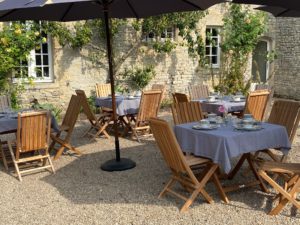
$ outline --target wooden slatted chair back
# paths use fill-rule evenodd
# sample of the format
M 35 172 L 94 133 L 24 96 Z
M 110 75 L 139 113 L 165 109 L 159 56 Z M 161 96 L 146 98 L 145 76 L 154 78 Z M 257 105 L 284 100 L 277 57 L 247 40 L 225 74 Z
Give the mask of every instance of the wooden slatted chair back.
M 267 105 L 270 94 L 271 93 L 267 90 L 260 90 L 258 91 L 250 92 L 247 97 L 245 107 L 244 114 L 252 114 L 253 118 L 260 121 L 263 120 L 264 115 Z
M 10 97 L 6 95 L 2 95 L 1 97 L 0 95 L 0 111 L 6 111 L 4 110 L 9 109 L 11 108 L 11 104 Z
M 164 84 L 153 84 L 151 89 L 154 90 L 161 90 L 162 91 L 161 100 L 161 102 L 164 98 L 165 94 L 166 91 L 165 86 Z
M 189 89 L 190 96 L 192 100 L 198 100 L 202 98 L 207 98 L 209 96 L 209 92 L 208 87 L 207 85 L 192 85 L 194 86 L 190 86 Z
M 101 84 L 97 83 L 96 86 L 96 96 L 99 97 L 107 97 L 107 96 L 111 95 L 111 85 L 109 84 Z
M 151 90 L 147 91 L 143 91 L 142 94 L 140 103 L 139 110 L 137 117 L 137 124 L 142 121 L 147 121 L 152 117 L 157 117 L 158 112 L 160 107 L 161 101 L 162 91 L 160 90 Z
M 176 92 L 172 94 L 173 98 L 173 102 L 175 103 L 184 102 L 189 102 L 189 99 L 187 95 L 183 93 L 178 93 Z
M 73 94 L 71 98 L 63 120 L 62 123 L 61 127 L 66 127 L 68 132 L 71 136 L 72 131 L 74 127 L 80 111 L 80 102 L 81 104 L 79 97 Z
M 299 101 L 287 100 L 276 100 L 273 105 L 271 111 L 268 121 L 270 123 L 278 124 L 286 127 L 289 138 L 292 143 L 293 141 L 299 124 L 300 118 L 300 103 Z
M 177 141 L 173 131 L 172 130 L 166 121 L 159 119 L 155 118 L 151 118 L 150 121 L 150 126 L 158 146 L 164 158 L 164 159 L 171 170 L 173 172 L 177 173 L 187 174 L 187 177 L 191 179 L 194 184 L 198 183 L 198 181 L 189 167 L 186 162 L 182 151 Z
M 204 118 L 202 111 L 200 102 L 182 102 L 180 103 L 174 104 L 171 106 L 174 123 L 175 125 L 180 124 L 192 122 L 199 121 Z
M 266 84 L 258 84 L 255 86 L 255 90 L 271 90 L 271 89 L 270 85 Z
M 20 113 L 18 115 L 17 142 L 16 160 L 19 160 L 20 153 L 39 150 L 42 149 L 47 149 L 50 138 L 50 130 L 51 128 L 50 115 L 48 111 L 42 111 L 38 112 L 34 112 Z
M 81 102 L 81 105 L 83 109 L 84 114 L 85 114 L 90 122 L 92 121 L 96 121 L 97 120 L 94 113 L 92 111 L 89 104 L 88 105 L 87 97 L 84 91 L 82 90 L 75 90 L 76 93 L 78 97 L 80 102 Z

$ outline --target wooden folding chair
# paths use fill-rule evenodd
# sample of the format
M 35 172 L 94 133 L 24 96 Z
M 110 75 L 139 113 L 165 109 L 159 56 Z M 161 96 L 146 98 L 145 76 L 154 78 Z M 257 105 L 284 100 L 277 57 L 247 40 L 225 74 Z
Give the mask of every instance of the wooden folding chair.
M 268 119 L 268 123 L 271 123 L 281 125 L 286 127 L 287 133 L 290 141 L 292 144 L 299 124 L 300 118 L 300 103 L 299 101 L 287 100 L 276 100 L 273 105 L 270 115 Z M 258 152 L 256 152 L 255 157 L 258 157 L 259 153 L 266 153 L 269 157 L 275 161 L 280 161 L 284 162 L 287 158 L 286 155 L 280 154 L 282 155 L 278 155 L 279 152 L 270 149 L 266 149 Z
M 176 93 L 172 93 L 173 98 L 173 102 L 175 103 L 184 102 L 189 102 L 189 99 L 187 95 L 183 93 L 179 93 L 175 92 Z
M 160 107 L 162 91 L 160 90 L 150 90 L 148 91 L 143 91 L 142 94 L 139 109 L 139 111 L 135 120 L 135 125 L 131 126 L 132 132 L 132 136 L 135 136 L 140 143 L 140 141 L 139 134 L 142 133 L 143 135 L 150 132 L 149 119 L 152 117 L 157 117 L 158 112 Z
M 182 102 L 180 103 L 172 104 L 172 106 L 171 106 L 174 123 L 175 125 L 179 124 L 192 122 L 199 121 L 204 118 L 204 116 L 201 109 L 201 106 L 200 102 Z
M 111 86 L 108 82 L 108 84 L 101 84 L 97 83 L 96 86 L 96 96 L 99 97 L 106 97 L 110 95 L 111 95 Z
M 5 110 L 11 109 L 11 104 L 10 97 L 6 95 L 2 95 L 1 97 L 0 95 L 0 112 L 3 111 L 7 111 Z
M 185 201 L 184 205 L 181 207 L 180 212 L 186 211 L 200 193 L 208 203 L 212 203 L 213 199 L 204 189 L 207 182 L 212 179 L 220 195 L 224 202 L 228 203 L 228 199 L 219 181 L 217 173 L 218 165 L 213 163 L 210 159 L 199 157 L 195 157 L 191 155 L 185 156 L 184 155 L 175 137 L 174 133 L 166 121 L 159 119 L 152 118 L 150 121 L 150 125 L 156 141 L 161 152 L 167 164 L 171 171 L 172 175 L 170 180 L 159 195 L 159 198 L 168 193 L 172 194 Z M 172 189 L 172 187 L 177 181 L 183 188 L 189 192 L 190 196 L 186 197 Z M 191 169 L 195 168 L 199 169 L 200 166 L 204 167 L 203 172 L 195 175 Z
M 109 97 L 107 96 L 111 95 L 111 86 L 108 82 L 108 84 L 101 84 L 97 83 L 95 87 L 96 87 L 96 97 Z M 107 107 L 101 107 L 101 111 L 104 113 L 112 113 L 112 109 Z
M 163 100 L 165 95 L 166 89 L 164 84 L 153 84 L 151 89 L 154 90 L 161 90 L 162 92 L 162 97 L 161 102 Z
M 256 84 L 255 89 L 256 90 L 271 90 L 271 89 L 270 85 L 266 84 Z
M 81 152 L 73 146 L 71 145 L 70 141 L 71 137 L 77 118 L 80 111 L 81 105 L 80 99 L 76 95 L 72 95 L 71 99 L 68 106 L 67 110 L 61 125 L 59 128 L 59 132 L 55 133 L 52 133 L 51 136 L 52 142 L 49 148 L 50 150 L 54 149 L 55 143 L 57 143 L 61 145 L 59 149 L 56 149 L 57 152 L 54 158 L 54 160 L 58 159 L 61 155 L 62 154 L 64 149 L 66 148 L 78 154 L 81 154 Z
M 82 90 L 75 90 L 75 91 L 77 95 L 80 100 L 83 111 L 86 115 L 91 124 L 91 127 L 87 130 L 83 136 L 87 135 L 87 134 L 92 136 L 95 137 L 96 137 L 102 134 L 107 138 L 109 138 L 109 136 L 106 130 L 107 127 L 111 118 L 111 114 L 109 113 L 103 113 L 99 115 L 99 118 L 96 118 L 95 114 L 92 111 L 88 103 L 86 95 L 84 91 Z M 96 134 L 91 133 L 92 130 L 96 130 Z
M 207 85 L 203 85 L 199 84 L 200 85 L 195 85 L 189 86 L 189 90 L 190 96 L 192 100 L 198 100 L 202 98 L 207 98 L 209 96 L 209 92 L 208 87 Z
M 50 138 L 50 130 L 51 128 L 50 115 L 48 111 L 41 111 L 39 112 L 35 112 L 19 113 L 18 116 L 17 140 L 13 142 L 7 140 L 8 149 L 18 177 L 21 182 L 22 180 L 21 175 L 25 173 L 32 172 L 49 168 L 54 174 L 55 172 L 50 156 L 48 152 L 48 145 Z M 7 169 L 7 163 L 3 148 L 1 148 L 2 152 L 3 159 Z M 48 159 L 49 164 L 45 165 Z M 37 164 L 42 163 L 42 166 Z M 33 164 L 31 163 L 36 162 Z
M 291 203 L 298 209 L 300 209 L 300 202 L 297 198 L 297 194 L 299 194 L 300 190 L 300 163 L 292 163 L 270 162 L 265 162 L 257 161 L 258 167 L 258 172 L 261 177 L 266 181 L 279 193 L 277 196 L 279 202 L 276 207 L 269 212 L 269 215 L 276 215 L 284 208 L 287 203 Z M 283 187 L 266 173 L 270 173 L 268 172 L 275 173 L 281 175 L 281 177 L 285 177 L 285 181 Z
M 242 113 L 247 114 L 252 114 L 254 119 L 261 121 L 263 119 L 266 108 L 268 101 L 270 93 L 268 90 L 260 90 L 262 91 L 258 91 L 250 92 L 247 97 L 244 112 Z

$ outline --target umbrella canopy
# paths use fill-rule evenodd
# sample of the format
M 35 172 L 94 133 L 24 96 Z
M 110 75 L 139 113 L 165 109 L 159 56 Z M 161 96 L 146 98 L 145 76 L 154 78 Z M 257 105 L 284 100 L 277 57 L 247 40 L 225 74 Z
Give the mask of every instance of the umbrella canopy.
M 296 11 L 296 10 L 287 9 L 285 8 L 273 6 L 264 6 L 256 8 L 256 9 L 264 11 L 271 13 L 276 17 L 300 17 L 300 10 Z
M 219 3 L 223 0 L 2 0 L 0 3 L 0 21 L 31 20 L 67 21 L 85 20 L 88 19 L 104 18 L 105 24 L 106 40 L 110 82 L 111 83 L 112 101 L 113 117 L 115 129 L 115 139 L 116 159 L 110 160 L 105 163 L 101 166 L 102 169 L 108 171 L 117 171 L 129 169 L 135 167 L 135 163 L 129 159 L 123 158 L 120 157 L 120 151 L 117 124 L 116 105 L 114 86 L 114 74 L 113 70 L 111 38 L 109 22 L 109 18 L 141 18 L 166 13 L 199 10 L 203 10 L 217 3 Z
M 294 10 L 300 10 L 300 1 L 294 0 L 232 0 L 233 3 L 250 4 L 262 5 L 269 6 L 277 6 Z
M 165 13 L 178 12 L 199 10 L 203 10 L 215 4 L 222 2 L 222 0 L 5 0 L 0 3 L 0 21 L 23 20 L 39 20 L 62 21 L 70 21 L 101 18 L 104 18 L 104 14 L 103 9 L 105 5 L 108 9 L 110 18 L 142 18 L 161 14 Z

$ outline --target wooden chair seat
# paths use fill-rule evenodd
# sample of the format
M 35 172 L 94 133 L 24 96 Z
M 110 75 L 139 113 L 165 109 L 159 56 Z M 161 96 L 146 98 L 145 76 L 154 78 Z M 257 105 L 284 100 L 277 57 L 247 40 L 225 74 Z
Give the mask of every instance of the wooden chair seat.
M 192 155 L 185 155 L 185 159 L 187 163 L 190 167 L 193 166 L 206 163 L 210 163 L 211 161 L 212 160 L 200 157 L 196 157 Z
M 159 195 L 159 198 L 163 196 L 167 193 L 171 194 L 185 201 L 184 205 L 181 207 L 180 212 L 186 211 L 200 193 L 208 203 L 214 202 L 210 195 L 206 192 L 204 188 L 207 182 L 212 179 L 220 195 L 224 202 L 228 203 L 228 199 L 221 185 L 217 175 L 218 165 L 211 162 L 211 160 L 205 158 L 197 157 L 190 155 L 184 156 L 182 151 L 180 148 L 173 131 L 165 120 L 153 118 L 150 121 L 150 126 L 158 146 L 168 167 L 170 168 L 172 174 L 170 179 Z M 189 195 L 190 196 L 185 196 L 171 188 L 178 182 Z M 200 166 L 204 169 L 199 172 L 197 170 L 197 178 L 192 169 L 195 166 Z

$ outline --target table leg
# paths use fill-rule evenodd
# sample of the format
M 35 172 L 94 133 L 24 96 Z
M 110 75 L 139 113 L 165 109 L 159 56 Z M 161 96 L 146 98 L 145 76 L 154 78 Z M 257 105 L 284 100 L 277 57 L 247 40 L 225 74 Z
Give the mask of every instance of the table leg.
M 236 190 L 243 188 L 252 186 L 256 185 L 260 185 L 262 191 L 267 192 L 268 192 L 268 190 L 263 182 L 262 178 L 259 175 L 256 169 L 255 168 L 252 158 L 251 153 L 244 153 L 233 170 L 229 173 L 228 178 L 228 179 L 232 179 L 236 174 L 239 170 L 243 164 L 246 159 L 248 163 L 250 167 L 250 168 L 253 173 L 255 177 L 255 180 L 244 184 L 237 184 L 225 187 L 223 191 L 228 192 Z

